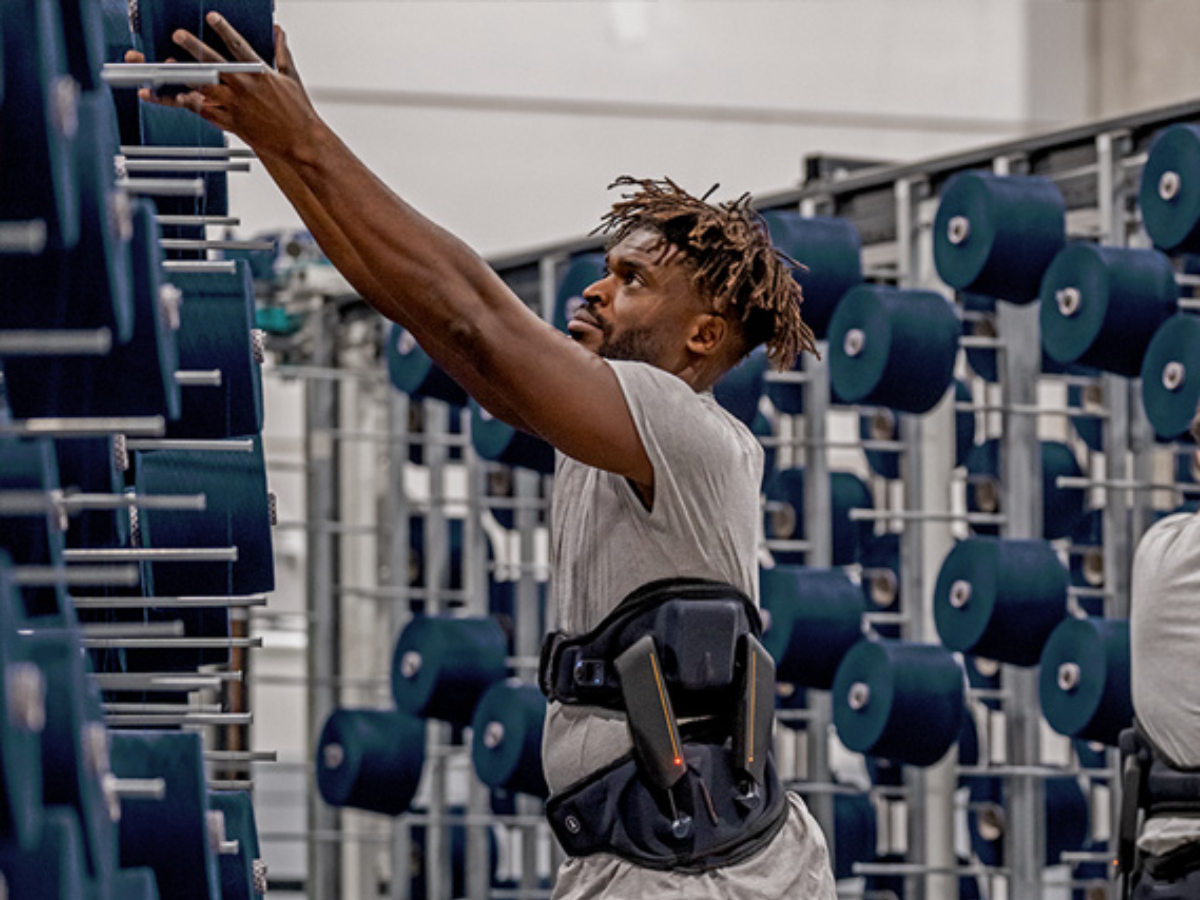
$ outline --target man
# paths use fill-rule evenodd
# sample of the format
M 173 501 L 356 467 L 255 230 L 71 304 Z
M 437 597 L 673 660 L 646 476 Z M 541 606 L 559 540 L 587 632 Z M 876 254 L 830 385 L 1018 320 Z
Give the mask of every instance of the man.
M 1200 797 L 1200 513 L 1181 512 L 1163 518 L 1146 531 L 1135 551 L 1131 590 L 1131 670 L 1133 700 L 1138 727 L 1165 767 L 1157 771 L 1169 775 L 1171 770 L 1192 770 L 1185 793 L 1193 798 Z M 1166 795 L 1163 780 L 1155 778 L 1149 813 L 1137 841 L 1144 863 L 1133 885 L 1134 899 L 1200 898 L 1200 802 L 1182 803 Z M 1200 446 L 1200 408 L 1189 427 L 1193 438 Z
M 635 588 L 663 579 L 691 578 L 724 583 L 749 603 L 757 594 L 758 491 L 763 450 L 748 430 L 715 403 L 709 388 L 760 343 L 781 368 L 814 344 L 799 314 L 800 294 L 786 260 L 775 251 L 746 197 L 717 207 L 689 195 L 670 182 L 617 182 L 632 189 L 602 223 L 613 235 L 606 276 L 588 288 L 565 336 L 535 316 L 487 265 L 461 242 L 424 218 L 379 182 L 318 117 L 301 86 L 281 29 L 276 31 L 277 74 L 230 77 L 164 102 L 188 108 L 244 140 L 287 195 L 329 257 L 369 304 L 406 328 L 439 364 L 493 414 L 548 441 L 560 452 L 554 497 L 554 571 L 562 629 L 573 636 L 597 627 Z M 564 864 L 555 890 L 558 897 L 643 898 L 657 891 L 671 897 L 834 898 L 825 841 L 800 799 L 777 790 L 776 816 L 755 819 L 754 841 L 727 840 L 696 866 L 651 868 L 603 848 Z M 548 716 L 544 754 L 548 782 L 557 796 L 580 785 L 632 750 L 625 715 L 586 704 L 552 704 Z M 239 62 L 257 60 L 243 38 L 215 12 L 207 20 Z M 676 811 L 670 825 L 685 837 L 708 826 L 702 804 L 691 818 Z M 221 59 L 190 33 L 180 31 L 176 43 L 201 62 Z M 739 785 L 734 811 L 766 807 L 756 784 Z M 716 810 L 726 799 L 699 782 L 714 829 L 726 822 Z

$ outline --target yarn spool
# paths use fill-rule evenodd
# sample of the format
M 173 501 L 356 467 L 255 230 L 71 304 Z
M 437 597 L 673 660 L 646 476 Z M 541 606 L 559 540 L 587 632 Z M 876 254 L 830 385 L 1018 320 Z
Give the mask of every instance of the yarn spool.
M 471 399 L 471 441 L 476 452 L 484 459 L 545 474 L 553 474 L 555 461 L 554 447 L 541 439 L 515 428 L 488 412 L 475 401 Z
M 827 690 L 831 686 L 839 664 L 846 652 L 862 638 L 862 615 L 865 605 L 861 589 L 840 569 L 813 569 L 785 566 L 760 571 L 760 594 L 762 606 L 770 615 L 770 625 L 764 635 L 764 647 L 775 660 L 777 679 L 798 686 Z
M 896 641 L 860 640 L 843 658 L 833 682 L 834 723 L 841 741 L 851 750 L 918 766 L 929 766 L 941 759 L 957 740 L 961 725 L 964 691 L 962 670 L 951 652 L 940 646 Z
M 1156 247 L 1168 252 L 1200 252 L 1200 126 L 1180 123 L 1169 126 L 1158 133 L 1152 141 L 1142 173 L 1138 196 L 1144 228 Z
M 606 267 L 604 253 L 584 253 L 573 256 L 563 271 L 557 287 L 553 315 L 553 324 L 558 330 L 566 332 L 568 323 L 577 309 L 584 304 L 583 292 L 590 286 L 604 277 Z
M 961 330 L 962 336 L 992 338 L 996 338 L 998 333 L 995 321 L 996 298 L 979 294 L 960 292 L 957 296 L 962 305 L 963 313 Z M 989 383 L 996 383 L 999 378 L 997 353 L 995 349 L 967 346 L 965 350 L 965 357 L 972 372 Z
M 1103 769 L 1108 766 L 1106 745 L 1099 742 L 1075 739 L 1071 744 L 1081 768 L 1088 769 Z
M 418 788 L 425 757 L 425 723 L 405 713 L 388 710 L 338 708 L 332 712 L 322 728 L 316 753 L 317 785 L 324 802 L 336 807 L 349 807 L 392 816 L 399 815 L 407 810 Z
M 955 308 L 936 292 L 916 290 L 906 290 L 880 285 L 861 285 L 850 290 L 840 301 L 829 327 L 830 358 L 829 367 L 832 390 L 842 402 L 874 404 L 921 415 L 936 406 L 952 383 L 960 326 Z
M 45 678 L 30 659 L 18 631 L 25 623 L 19 612 L 19 594 L 11 579 L 11 559 L 0 549 L 0 676 L 3 680 L 0 686 L 0 846 L 15 846 L 25 851 L 32 851 L 36 846 L 42 823 L 41 735 L 45 724 Z
M 986 690 L 998 690 L 1001 686 L 1001 667 L 997 661 L 979 656 L 964 656 L 964 668 L 967 674 L 968 683 L 971 688 Z M 992 710 L 999 710 L 1001 705 L 999 700 L 991 697 L 978 700 L 985 708 Z
M 1131 726 L 1134 714 L 1131 693 L 1129 620 L 1089 617 L 1082 619 L 1066 619 L 1055 629 L 1042 652 L 1039 692 L 1044 716 L 1054 730 L 1062 734 L 1117 747 L 1119 732 Z
M 467 395 L 463 388 L 433 362 L 432 358 L 422 349 L 408 330 L 394 323 L 387 331 L 385 350 L 389 379 L 394 387 L 416 399 L 435 399 L 460 407 L 466 406 L 468 401 Z
M 878 838 L 876 810 L 868 794 L 839 794 L 834 795 L 834 852 L 833 867 L 835 880 L 854 877 L 853 866 L 854 862 L 868 862 L 875 859 Z
M 549 796 L 541 762 L 541 746 L 547 702 L 539 688 L 512 679 L 492 685 L 481 697 L 472 717 L 472 759 L 476 776 L 489 787 L 528 794 L 544 799 Z
M 0 515 L 0 545 L 17 565 L 46 566 L 61 566 L 65 541 L 62 529 L 65 524 L 54 510 L 26 515 Z M 0 437 L 0 491 L 17 491 L 47 494 L 60 488 L 60 479 L 51 441 L 44 439 L 23 440 L 9 437 Z M 71 617 L 66 592 L 62 586 L 54 587 L 25 587 L 20 590 L 25 614 L 39 619 L 38 624 L 63 624 Z
M 91 896 L 79 822 L 73 811 L 66 808 L 52 808 L 47 810 L 36 844 L 28 849 L 6 842 L 0 843 L 0 871 L 9 897 L 33 900 L 75 900 Z
M 112 733 L 112 770 L 120 778 L 140 779 L 162 778 L 166 790 L 163 799 L 122 798 L 120 825 L 120 858 L 122 867 L 150 867 L 154 872 L 162 900 L 221 900 L 217 853 L 210 840 L 208 799 L 199 733 L 121 730 Z
M 1091 452 L 1102 452 L 1104 428 L 1102 419 L 1095 416 L 1085 415 L 1072 415 L 1069 420 L 1075 432 Z M 1067 393 L 1067 403 L 1070 408 L 1077 408 L 1089 412 L 1100 412 L 1103 408 L 1103 389 L 1099 383 L 1085 386 L 1070 384 Z
M 254 295 L 248 264 L 237 260 L 235 273 L 179 273 L 172 276 L 172 283 L 183 292 L 178 335 L 179 364 L 185 370 L 220 370 L 221 387 L 198 386 L 182 388 L 180 418 L 168 427 L 168 437 L 219 439 L 260 433 L 263 425 L 262 375 L 252 340 Z
M 5 163 L 0 169 L 0 221 L 43 220 L 46 227 L 46 247 L 52 249 L 72 248 L 78 241 L 80 208 L 77 162 L 74 147 L 78 125 L 77 113 L 78 85 L 69 73 L 59 0 L 27 0 L 5 5 L 2 27 L 4 79 L 3 115 L 0 119 L 0 155 Z
M 1081 850 L 1088 841 L 1091 826 L 1088 799 L 1075 777 L 1062 776 L 1044 779 L 1044 823 L 1046 842 L 1043 866 L 1057 865 L 1063 852 Z M 1004 866 L 1004 836 L 1008 826 L 1004 804 L 1004 781 L 998 778 L 978 778 L 971 783 L 968 817 L 971 845 L 981 864 L 987 866 Z
M 449 839 L 450 897 L 467 897 L 467 828 L 458 821 L 448 825 Z M 411 829 L 413 860 L 408 900 L 433 900 L 427 892 L 426 869 L 436 864 L 428 855 L 428 825 L 416 824 Z M 494 888 L 499 886 L 496 877 L 498 858 L 498 844 L 494 831 L 489 828 L 486 833 L 488 846 L 487 883 Z M 445 811 L 451 819 L 463 817 L 466 811 L 460 806 L 450 806 Z M 517 892 L 520 886 L 513 884 L 510 889 Z M 545 892 L 549 892 L 549 885 L 544 885 Z M 420 814 L 426 810 L 415 810 Z
M 793 731 L 805 731 L 807 723 L 807 718 L 803 716 L 794 716 L 789 713 L 808 709 L 807 696 L 807 690 L 785 682 L 776 681 L 776 723 Z
M 133 237 L 131 245 L 133 300 L 133 335 L 128 342 L 114 345 L 106 357 L 55 357 L 49 367 L 43 358 L 8 358 L 4 364 L 9 403 L 14 415 L 20 418 L 36 416 L 101 416 L 160 415 L 169 418 L 178 417 L 180 392 L 174 376 L 179 364 L 172 304 L 166 302 L 163 291 L 160 235 L 152 204 L 143 201 L 133 203 Z
M 1035 666 L 1049 635 L 1066 614 L 1068 575 L 1048 541 L 980 537 L 960 541 L 947 555 L 938 574 L 934 597 L 934 620 L 942 643 L 948 648 L 1020 666 Z
M 1142 398 L 1146 414 L 1158 437 L 1164 440 L 1173 440 L 1186 434 L 1200 399 L 1200 317 L 1181 313 L 1165 321 L 1154 335 L 1147 347 L 1141 368 Z
M 725 375 L 713 387 L 714 397 L 721 406 L 748 427 L 752 426 L 758 415 L 759 401 L 764 391 L 764 374 L 768 367 L 768 363 L 765 350 L 758 348 Z
M 805 217 L 788 210 L 767 210 L 762 214 L 774 246 L 803 266 L 793 271 L 793 276 L 802 287 L 804 319 L 818 339 L 824 338 L 840 301 L 849 290 L 862 283 L 861 238 L 854 224 L 847 219 L 821 216 Z
M 1103 510 L 1095 509 L 1085 514 L 1070 535 L 1072 545 L 1069 560 L 1070 581 L 1073 586 L 1094 590 L 1101 588 L 1105 585 L 1103 525 Z M 1104 598 L 1100 596 L 1089 596 L 1084 594 L 1075 597 L 1079 606 L 1087 615 L 1102 615 Z
M 463 618 L 420 615 L 411 619 L 399 636 L 394 652 L 392 666 L 392 693 L 398 709 L 411 715 L 442 720 L 461 726 L 469 723 L 476 704 L 486 689 L 505 677 L 506 637 L 496 620 L 489 617 Z
M 857 561 L 862 546 L 870 538 L 871 524 L 850 520 L 850 510 L 856 508 L 873 508 L 873 499 L 869 489 L 856 475 L 846 472 L 830 472 L 831 507 L 831 524 L 833 546 L 832 565 L 848 565 Z M 768 539 L 801 540 L 805 539 L 804 469 L 790 468 L 778 471 L 767 483 L 765 488 L 768 501 L 781 505 L 777 508 L 766 515 L 765 532 Z M 805 555 L 803 551 L 773 550 L 774 561 L 779 565 L 803 565 Z
M 1068 535 L 1083 515 L 1086 501 L 1085 489 L 1060 487 L 1056 483 L 1059 476 L 1081 477 L 1083 473 L 1073 452 L 1068 446 L 1059 442 L 1043 441 L 1041 445 L 1042 477 L 1042 536 L 1048 539 L 1058 539 Z M 996 439 L 990 439 L 974 446 L 967 458 L 966 465 L 968 475 L 967 504 L 969 511 L 993 514 L 1002 512 L 999 478 L 1000 470 L 1000 442 Z M 999 534 L 999 525 L 972 522 L 971 528 L 977 535 Z
M 261 859 L 257 829 L 251 795 L 245 791 L 209 791 L 208 796 L 209 808 L 223 814 L 226 840 L 238 842 L 237 854 L 219 855 L 218 864 L 220 875 L 222 900 L 260 900 L 265 891 L 265 867 Z
M 67 64 L 71 75 L 85 94 L 105 87 L 100 77 L 100 70 L 105 60 L 105 34 L 99 0 L 61 0 L 61 13 L 63 25 Z
M 1027 303 L 1037 298 L 1042 275 L 1066 241 L 1065 203 L 1057 186 L 1047 178 L 1036 176 L 1002 176 L 986 171 L 962 171 L 945 183 L 934 222 L 934 261 L 941 280 L 959 290 L 983 294 L 1017 303 Z
M 1158 251 L 1104 246 L 1079 242 L 1068 245 L 1054 259 L 1043 278 L 1040 295 L 1041 340 L 1045 352 L 1061 363 L 1079 363 L 1128 377 L 1138 375 L 1145 350 L 1157 328 L 1176 311 L 1179 292 L 1170 259 Z
M 121 808 L 110 784 L 109 733 L 104 725 L 99 692 L 87 676 L 85 662 L 77 631 L 73 629 L 34 629 L 24 640 L 29 659 L 41 669 L 45 682 L 45 721 L 41 736 L 42 800 L 46 807 L 59 806 L 71 808 L 79 818 L 83 852 L 90 879 L 105 884 L 117 865 L 117 821 L 121 814 Z
M 171 36 L 178 29 L 185 29 L 197 36 L 226 60 L 237 61 L 226 44 L 204 19 L 210 7 L 201 0 L 141 0 L 134 24 L 140 35 L 148 62 L 162 62 L 169 58 L 179 58 L 183 53 Z M 239 33 L 258 57 L 269 66 L 274 66 L 273 3 L 269 0 L 222 0 L 220 12 Z M 176 87 L 175 93 L 185 89 Z
M 805 385 L 797 382 L 771 380 L 764 378 L 764 392 L 774 408 L 780 415 L 804 415 L 804 399 Z M 796 364 L 791 371 L 796 372 L 801 371 L 802 363 L 799 358 Z
M 870 536 L 866 542 L 860 555 L 862 570 L 860 587 L 866 602 L 866 611 L 898 614 L 902 609 L 900 585 L 900 534 L 889 532 Z M 873 630 L 883 638 L 899 638 L 901 629 L 899 623 L 877 622 L 872 624 Z
M 900 441 L 898 413 L 883 406 L 867 412 L 859 413 L 859 435 L 861 440 L 886 441 Z M 901 477 L 901 453 L 897 450 L 883 450 L 864 448 L 864 453 L 870 470 L 884 479 L 893 480 Z
M 79 438 L 55 441 L 54 446 L 61 487 L 67 492 L 105 494 L 119 494 L 125 491 L 124 474 L 117 464 L 113 437 Z M 66 546 L 74 548 L 97 548 L 127 546 L 129 539 L 129 516 L 126 510 L 82 510 L 71 517 L 65 536 Z
M 145 867 L 121 869 L 114 873 L 111 888 L 113 896 L 125 900 L 160 900 L 157 883 L 153 870 Z

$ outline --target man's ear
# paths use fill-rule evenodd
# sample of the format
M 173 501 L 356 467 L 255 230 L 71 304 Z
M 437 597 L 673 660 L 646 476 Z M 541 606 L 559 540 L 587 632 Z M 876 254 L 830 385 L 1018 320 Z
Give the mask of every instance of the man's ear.
M 703 313 L 696 318 L 691 336 L 687 344 L 689 351 L 701 356 L 711 356 L 717 353 L 724 345 L 731 332 L 728 321 L 723 317 L 714 313 Z

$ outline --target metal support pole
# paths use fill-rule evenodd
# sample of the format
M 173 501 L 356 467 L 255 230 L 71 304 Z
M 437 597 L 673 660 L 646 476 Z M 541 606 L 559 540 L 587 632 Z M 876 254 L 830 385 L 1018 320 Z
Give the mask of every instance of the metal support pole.
M 314 531 L 307 534 L 306 572 L 308 629 L 306 649 L 306 665 L 309 678 L 306 689 L 306 700 L 309 746 L 315 746 L 315 736 L 339 701 L 335 678 L 339 671 L 338 651 L 340 640 L 335 586 L 339 581 L 336 536 Z M 307 466 L 306 515 L 309 522 L 332 521 L 338 514 L 338 478 L 336 448 L 330 432 L 340 424 L 336 382 L 314 379 L 305 383 L 306 407 L 305 453 Z M 341 893 L 341 859 L 339 843 L 309 838 L 307 842 L 307 893 L 309 900 L 339 900 Z M 315 366 L 336 367 L 338 319 L 332 306 L 312 317 L 312 353 Z M 308 831 L 312 834 L 341 832 L 341 817 L 339 811 L 324 804 L 315 789 L 307 792 Z

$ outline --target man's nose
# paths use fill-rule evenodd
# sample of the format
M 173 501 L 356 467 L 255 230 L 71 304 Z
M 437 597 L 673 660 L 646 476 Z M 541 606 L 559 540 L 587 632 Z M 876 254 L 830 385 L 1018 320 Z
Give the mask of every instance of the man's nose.
M 585 288 L 581 295 L 585 303 L 589 306 L 603 305 L 607 303 L 607 295 L 603 288 L 608 278 L 597 281 Z

